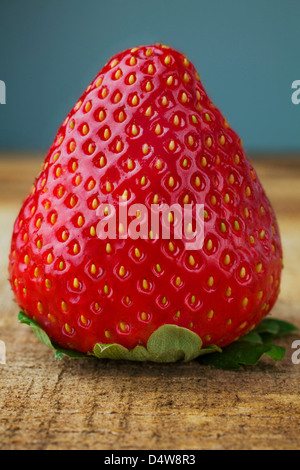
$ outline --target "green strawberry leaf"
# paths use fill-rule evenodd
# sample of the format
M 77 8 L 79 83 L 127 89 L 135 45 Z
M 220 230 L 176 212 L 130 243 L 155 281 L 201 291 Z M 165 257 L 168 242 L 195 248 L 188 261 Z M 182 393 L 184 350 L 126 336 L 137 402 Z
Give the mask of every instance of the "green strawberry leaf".
M 147 344 L 147 349 L 143 346 L 138 346 L 131 350 L 129 350 L 118 344 L 96 344 L 93 351 L 88 355 L 75 351 L 65 349 L 53 344 L 48 336 L 42 328 L 33 320 L 28 317 L 24 312 L 20 312 L 18 318 L 20 322 L 28 325 L 42 343 L 51 348 L 55 351 L 55 358 L 59 360 L 66 356 L 73 358 L 89 357 L 94 356 L 98 358 L 111 359 L 119 359 L 137 361 L 165 362 L 190 361 L 201 355 L 212 353 L 216 351 L 222 351 L 216 346 L 212 345 L 202 349 L 202 340 L 197 334 L 185 328 L 179 327 L 175 325 L 165 325 L 157 329 L 150 337 Z
M 263 342 L 261 335 L 255 331 L 253 331 L 247 334 L 239 340 L 239 342 L 243 341 L 244 342 L 248 342 L 256 344 L 259 344 Z
M 284 359 L 286 351 L 286 348 L 276 345 L 270 345 L 270 348 L 265 354 L 275 361 L 277 362 L 281 362 Z
M 55 359 L 61 359 L 65 356 L 68 356 L 72 358 L 76 358 L 87 357 L 86 355 L 77 351 L 68 350 L 55 345 L 51 341 L 49 337 L 43 329 L 33 320 L 28 317 L 24 312 L 20 312 L 18 316 L 18 321 L 29 326 L 39 340 L 41 342 L 48 347 L 49 347 L 55 351 Z
M 200 360 L 201 363 L 222 369 L 239 370 L 241 366 L 254 365 L 261 359 L 264 354 L 277 362 L 283 361 L 287 349 L 270 343 L 284 335 L 299 331 L 293 324 L 280 320 L 268 318 L 262 321 L 254 330 L 243 337 L 239 340 L 223 349 L 222 354 L 213 354 Z
M 129 350 L 118 344 L 96 344 L 92 353 L 86 354 L 62 348 L 54 344 L 42 328 L 33 320 L 28 317 L 24 312 L 20 312 L 18 318 L 20 322 L 28 325 L 41 342 L 55 351 L 55 358 L 59 360 L 66 356 L 73 358 L 95 357 L 105 359 L 119 359 L 135 361 L 149 361 L 163 363 L 182 361 L 186 362 L 197 358 L 203 364 L 222 369 L 237 370 L 244 366 L 254 366 L 264 354 L 276 361 L 282 361 L 286 352 L 285 348 L 270 343 L 270 338 L 275 339 L 298 330 L 295 326 L 282 320 L 270 319 L 263 320 L 257 328 L 236 342 L 231 344 L 222 350 L 214 344 L 202 349 L 202 340 L 197 334 L 185 328 L 174 325 L 165 325 L 157 329 L 150 337 L 146 347 L 137 345 L 134 349 Z
M 265 318 L 256 328 L 254 331 L 256 331 L 259 333 L 269 333 L 274 335 L 279 336 L 292 333 L 298 331 L 298 328 L 294 325 L 288 322 L 276 319 L 270 318 Z
M 201 363 L 213 366 L 217 368 L 229 370 L 236 370 L 240 369 L 242 365 L 256 365 L 263 355 L 266 354 L 274 360 L 279 361 L 283 360 L 285 353 L 285 349 L 278 346 L 252 343 L 250 342 L 236 342 L 223 349 L 222 354 L 213 354 L 202 359 L 201 358 Z
M 272 343 L 279 336 L 290 334 L 298 330 L 293 324 L 279 320 L 271 318 L 266 318 L 257 326 L 256 330 L 261 337 L 264 343 Z
M 201 355 L 207 354 L 220 350 L 217 346 L 212 346 L 202 349 L 202 342 L 200 337 L 193 332 L 185 328 L 179 327 L 175 325 L 163 325 L 154 332 L 150 337 L 147 343 L 147 347 L 138 346 L 131 350 L 129 350 L 118 344 L 97 344 L 94 349 L 94 353 L 96 357 L 101 358 L 120 359 L 138 361 L 167 362 L 188 361 L 192 360 Z

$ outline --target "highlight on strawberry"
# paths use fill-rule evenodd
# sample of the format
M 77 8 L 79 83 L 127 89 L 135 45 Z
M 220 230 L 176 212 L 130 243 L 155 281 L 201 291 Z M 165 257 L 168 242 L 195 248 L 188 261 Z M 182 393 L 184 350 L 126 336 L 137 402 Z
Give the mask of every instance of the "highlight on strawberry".
M 65 119 L 48 153 L 43 167 L 15 222 L 12 240 L 9 269 L 11 286 L 21 310 L 19 320 L 29 325 L 44 343 L 56 350 L 57 356 L 81 357 L 86 355 L 108 358 L 168 362 L 194 359 L 205 354 L 207 364 L 234 368 L 242 364 L 253 364 L 265 353 L 277 361 L 284 357 L 283 349 L 270 343 L 269 339 L 296 330 L 292 325 L 274 320 L 262 320 L 271 312 L 279 293 L 282 264 L 282 251 L 279 231 L 274 212 L 256 173 L 246 156 L 240 139 L 208 96 L 193 65 L 184 55 L 169 47 L 159 44 L 134 48 L 116 55 L 108 62 L 91 83 Z M 128 223 L 135 227 L 135 237 L 125 237 L 119 211 L 123 204 L 142 205 L 149 210 L 153 207 L 203 207 L 203 245 L 196 250 L 187 245 L 187 236 L 176 237 L 174 212 L 168 211 L 169 237 L 154 236 L 150 227 L 139 230 L 143 217 L 139 209 L 128 213 Z M 115 207 L 117 237 L 98 237 L 99 207 Z M 194 230 L 197 220 L 195 212 L 189 224 L 190 233 Z M 101 220 L 109 220 L 109 212 L 104 209 Z

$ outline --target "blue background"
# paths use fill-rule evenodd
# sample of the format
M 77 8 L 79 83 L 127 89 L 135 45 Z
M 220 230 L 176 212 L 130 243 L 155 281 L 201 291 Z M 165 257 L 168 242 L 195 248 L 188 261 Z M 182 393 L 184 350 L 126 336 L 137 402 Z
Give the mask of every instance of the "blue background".
M 0 79 L 5 81 L 7 89 L 7 105 L 0 105 L 0 150 L 46 150 L 50 145 L 59 126 L 82 92 L 112 55 L 124 49 L 138 45 L 161 42 L 181 50 L 194 64 L 208 93 L 241 137 L 247 150 L 253 152 L 296 152 L 300 150 L 300 107 L 291 103 L 291 83 L 300 78 L 300 0 L 127 0 L 0 0 Z

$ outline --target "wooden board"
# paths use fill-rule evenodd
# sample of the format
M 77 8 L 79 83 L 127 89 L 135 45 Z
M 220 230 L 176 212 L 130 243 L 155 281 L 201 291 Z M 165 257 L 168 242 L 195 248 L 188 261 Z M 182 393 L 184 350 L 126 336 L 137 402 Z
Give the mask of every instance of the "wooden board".
M 12 226 L 20 205 L 42 163 L 42 158 L 30 159 L 11 156 L 0 160 L 0 339 L 5 341 L 7 349 L 7 365 L 0 365 L 0 449 L 187 449 L 296 449 L 300 447 L 300 365 L 293 365 L 291 344 L 294 339 L 300 339 L 300 333 L 284 340 L 288 352 L 283 363 L 274 365 L 268 358 L 254 368 L 239 372 L 219 371 L 200 365 L 196 362 L 185 364 L 161 365 L 89 360 L 55 362 L 51 351 L 39 343 L 27 327 L 16 323 L 17 306 L 14 302 L 7 280 L 7 262 Z M 280 298 L 273 312 L 273 316 L 295 322 L 300 328 L 300 255 L 299 244 L 300 222 L 300 160 L 283 158 L 276 160 L 269 159 L 253 162 L 277 213 L 282 235 L 285 267 Z

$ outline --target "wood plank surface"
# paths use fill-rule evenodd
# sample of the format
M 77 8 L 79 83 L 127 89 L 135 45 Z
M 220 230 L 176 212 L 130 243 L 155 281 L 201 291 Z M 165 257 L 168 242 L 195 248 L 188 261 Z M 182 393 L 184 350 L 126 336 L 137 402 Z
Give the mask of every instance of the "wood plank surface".
M 0 365 L 0 449 L 157 449 L 300 449 L 300 365 L 294 365 L 291 360 L 293 339 L 300 339 L 300 333 L 286 339 L 282 344 L 288 348 L 284 363 L 274 365 L 271 360 L 265 359 L 258 366 L 238 372 L 222 371 L 199 365 L 196 361 L 186 364 L 157 365 L 93 360 L 64 360 L 56 363 L 51 351 L 39 343 L 27 326 L 17 324 L 16 315 L 18 311 L 7 281 L 7 263 L 12 226 L 22 200 L 27 193 L 42 163 L 42 157 L 31 158 L 14 155 L 0 157 L 0 340 L 5 341 L 7 350 L 7 365 Z M 252 160 L 277 214 L 282 236 L 285 266 L 280 297 L 272 313 L 274 317 L 294 321 L 300 328 L 300 252 L 299 248 L 300 218 L 300 160 L 284 157 L 275 159 Z

